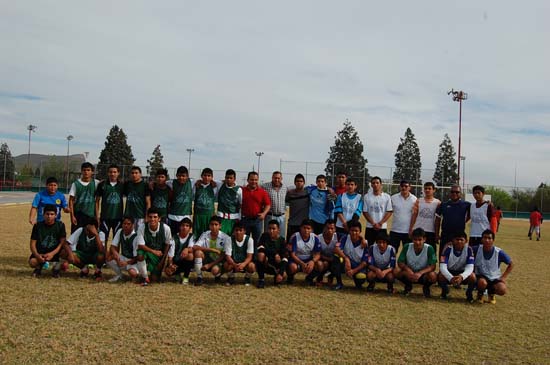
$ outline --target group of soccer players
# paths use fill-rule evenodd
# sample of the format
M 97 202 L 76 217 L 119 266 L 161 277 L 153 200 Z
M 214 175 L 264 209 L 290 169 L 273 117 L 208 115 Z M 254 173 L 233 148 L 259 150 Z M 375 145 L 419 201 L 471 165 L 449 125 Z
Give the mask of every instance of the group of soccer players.
M 103 280 L 102 268 L 106 265 L 115 273 L 110 282 L 122 281 L 125 271 L 133 281 L 145 285 L 161 281 L 162 276 L 173 277 L 183 284 L 188 284 L 191 271 L 195 272 L 194 285 L 202 286 L 204 273 L 210 273 L 216 283 L 225 275 L 225 285 L 235 285 L 236 274 L 242 273 L 244 285 L 251 285 L 252 274 L 257 273 L 257 288 L 265 288 L 266 274 L 273 276 L 273 285 L 292 284 L 299 271 L 305 275 L 305 284 L 313 286 L 329 286 L 335 290 L 344 288 L 344 275 L 359 289 L 367 282 L 366 291 L 374 291 L 377 283 L 385 283 L 387 292 L 393 295 L 395 280 L 404 284 L 403 294 L 408 295 L 416 284 L 422 285 L 423 296 L 430 297 L 432 284 L 439 284 L 443 300 L 449 297 L 450 287 L 466 287 L 466 300 L 483 302 L 483 293 L 488 292 L 487 302 L 495 303 L 495 296 L 507 293 L 506 279 L 514 266 L 510 257 L 494 244 L 495 234 L 491 227 L 491 204 L 483 200 L 483 187 L 474 188 L 475 204 L 466 204 L 452 195 L 449 202 L 442 203 L 433 197 L 435 186 L 431 183 L 425 183 L 423 198 L 418 199 L 408 191 L 409 182 L 401 181 L 402 192 L 390 196 L 382 192 L 380 177 L 371 178 L 371 191 L 363 196 L 357 193 L 355 181 L 344 176 L 334 188 L 327 188 L 325 176 L 317 176 L 317 186 L 306 190 L 297 180 L 304 177 L 298 173 L 295 179 L 296 189 L 285 191 L 290 212 L 287 238 L 282 233 L 286 228 L 284 214 L 275 214 L 276 198 L 259 199 L 262 187 L 257 185 L 257 173 L 249 173 L 247 187 L 236 186 L 234 170 L 228 170 L 223 181 L 214 181 L 212 169 L 203 169 L 200 180 L 192 182 L 184 165 L 178 168 L 175 180 L 169 181 L 166 169 L 157 170 L 154 182 L 145 183 L 139 167 L 132 167 L 130 180 L 124 183 L 119 180 L 119 168 L 115 165 L 109 166 L 107 180 L 100 182 L 93 178 L 94 166 L 87 162 L 81 165 L 81 177 L 72 184 L 67 204 L 63 195 L 57 192 L 57 182 L 53 177 L 47 180 L 47 189 L 35 196 L 29 217 L 33 227 L 30 244 L 31 254 L 29 261 L 34 276 L 40 276 L 45 267 L 52 265 L 52 275 L 56 277 L 71 264 L 79 268 L 81 277 L 89 276 L 89 267 L 95 267 L 93 278 Z M 245 206 L 259 205 L 256 220 L 266 219 L 262 235 L 254 237 L 254 226 L 250 226 L 241 210 Z M 289 224 L 296 213 L 296 200 L 287 198 L 304 196 L 310 209 L 298 226 Z M 61 220 L 61 209 L 71 215 L 71 235 L 67 238 L 64 224 Z M 276 171 L 271 188 L 276 194 L 281 191 L 282 173 Z M 468 241 L 464 228 L 471 216 L 472 220 L 471 235 L 477 235 Z M 439 231 L 441 223 L 443 228 L 439 250 L 439 273 L 436 272 Z M 319 222 L 319 212 L 314 212 L 316 204 L 322 206 L 324 223 Z M 364 235 L 359 219 L 362 213 L 367 221 Z M 388 236 L 386 222 L 394 214 L 392 227 Z M 501 274 L 500 263 L 507 264 L 506 270 Z M 113 237 L 109 246 L 107 241 L 112 232 Z

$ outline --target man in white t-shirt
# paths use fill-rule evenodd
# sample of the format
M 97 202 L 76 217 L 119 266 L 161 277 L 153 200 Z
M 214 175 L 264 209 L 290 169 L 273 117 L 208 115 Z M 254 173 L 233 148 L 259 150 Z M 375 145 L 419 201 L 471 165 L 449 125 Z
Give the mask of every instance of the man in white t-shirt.
M 209 230 L 205 231 L 197 240 L 193 248 L 194 264 L 194 269 L 197 276 L 195 285 L 199 286 L 203 284 L 203 271 L 211 272 L 217 284 L 221 281 L 222 271 L 222 263 L 225 258 L 225 247 L 232 244 L 231 237 L 221 231 L 222 218 L 217 216 L 211 216 L 209 224 Z
M 252 237 L 245 234 L 245 227 L 239 222 L 235 222 L 233 229 L 233 234 L 231 238 L 231 242 L 224 247 L 225 257 L 224 269 L 228 274 L 228 279 L 225 285 L 232 285 L 235 281 L 235 273 L 244 272 L 245 276 L 244 280 L 245 286 L 249 286 L 251 281 L 251 276 L 255 271 L 255 265 L 253 261 L 254 251 L 254 241 Z
M 363 198 L 363 214 L 367 222 L 365 231 L 365 235 L 368 245 L 374 244 L 377 236 L 381 230 L 386 231 L 388 221 L 392 214 L 393 209 L 390 195 L 382 191 L 382 186 L 381 177 L 376 176 L 371 179 L 371 189 Z
M 416 196 L 410 193 L 410 183 L 403 179 L 400 183 L 400 192 L 391 196 L 391 201 L 393 209 L 393 213 L 392 224 L 390 232 L 390 243 L 394 248 L 397 254 L 402 241 L 403 245 L 410 242 L 409 231 L 414 206 L 417 200 Z
M 121 228 L 116 232 L 110 246 L 110 254 L 111 260 L 106 263 L 115 272 L 115 276 L 108 281 L 110 282 L 116 282 L 122 279 L 122 270 L 126 270 L 132 279 L 136 279 L 138 275 L 137 260 L 137 234 L 133 228 L 133 219 L 130 217 L 124 217 L 122 220 Z

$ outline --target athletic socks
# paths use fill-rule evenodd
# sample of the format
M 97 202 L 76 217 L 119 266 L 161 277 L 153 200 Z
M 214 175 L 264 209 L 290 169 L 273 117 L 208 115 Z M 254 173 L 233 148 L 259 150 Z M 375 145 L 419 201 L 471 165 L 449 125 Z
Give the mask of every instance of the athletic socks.
M 147 269 L 147 267 L 145 262 L 144 260 L 142 261 L 138 261 L 137 264 L 138 271 L 142 278 L 148 278 Z
M 115 274 L 119 276 L 122 274 L 121 271 L 121 270 L 116 261 L 117 260 L 110 260 L 112 261 L 108 261 L 107 264 L 115 273 Z
M 202 266 L 202 258 L 195 258 L 194 261 L 194 267 L 195 273 L 196 273 L 198 277 L 202 277 L 202 270 L 201 272 Z

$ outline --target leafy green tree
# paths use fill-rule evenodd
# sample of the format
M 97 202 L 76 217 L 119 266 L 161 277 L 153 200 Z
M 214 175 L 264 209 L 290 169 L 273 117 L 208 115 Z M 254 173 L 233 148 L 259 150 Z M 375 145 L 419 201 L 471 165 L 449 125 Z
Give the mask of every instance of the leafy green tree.
M 400 142 L 395 153 L 395 170 L 393 174 L 393 179 L 394 183 L 398 183 L 402 180 L 406 180 L 415 185 L 421 185 L 422 181 L 420 180 L 421 172 L 421 161 L 420 150 L 416 140 L 415 136 L 410 128 L 407 128 L 404 137 L 400 138 Z M 417 190 L 414 194 L 418 194 Z
M 15 168 L 14 160 L 8 145 L 7 143 L 2 143 L 0 150 L 0 179 L 4 180 L 12 180 L 14 176 Z M 1 184 L 4 185 L 4 183 Z
M 147 160 L 148 165 L 147 166 L 147 172 L 150 177 L 151 178 L 155 178 L 157 170 L 163 168 L 164 161 L 163 160 L 163 156 L 160 149 L 160 145 L 157 145 L 153 151 L 152 154 L 151 158 Z
M 458 183 L 457 163 L 455 159 L 455 151 L 448 134 L 445 134 L 443 140 L 439 146 L 439 152 L 435 172 L 433 176 L 433 180 L 439 187 L 446 187 Z
M 131 146 L 127 142 L 127 136 L 123 130 L 116 125 L 114 125 L 110 130 L 106 140 L 104 149 L 100 152 L 99 161 L 97 167 L 97 173 L 96 177 L 99 179 L 106 179 L 107 177 L 108 166 L 112 164 L 117 164 L 121 169 L 121 177 L 127 179 L 130 175 L 130 166 L 134 165 L 135 159 L 133 155 Z
M 345 172 L 350 177 L 355 179 L 360 190 L 364 185 L 364 178 L 368 178 L 367 159 L 363 157 L 364 147 L 357 132 L 350 121 L 346 119 L 342 128 L 335 137 L 334 145 L 330 147 L 329 156 L 326 162 L 326 166 L 325 171 L 329 185 L 338 172 Z
M 487 195 L 491 195 L 491 200 L 494 206 L 500 206 L 502 210 L 507 210 L 507 211 L 515 209 L 515 202 L 511 194 L 506 191 L 502 189 L 497 187 L 490 186 L 485 188 L 485 192 Z

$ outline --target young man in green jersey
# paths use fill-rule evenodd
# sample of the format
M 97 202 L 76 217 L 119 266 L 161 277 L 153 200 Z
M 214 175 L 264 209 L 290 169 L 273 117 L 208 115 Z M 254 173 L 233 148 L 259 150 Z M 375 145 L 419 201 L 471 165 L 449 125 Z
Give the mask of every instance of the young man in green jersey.
M 115 276 L 108 281 L 110 282 L 116 282 L 122 279 L 122 270 L 126 270 L 132 279 L 136 279 L 138 276 L 137 259 L 137 234 L 133 228 L 133 219 L 130 217 L 124 217 L 122 220 L 122 228 L 116 232 L 110 246 L 110 252 L 109 256 L 111 259 L 107 263 L 110 268 L 115 272 Z
M 168 276 L 179 275 L 181 284 L 188 285 L 189 281 L 189 275 L 193 265 L 194 258 L 193 253 L 194 241 L 192 233 L 192 221 L 186 217 L 180 222 L 179 233 L 173 236 L 173 243 L 168 254 L 169 263 L 165 271 Z
M 99 181 L 93 178 L 94 166 L 88 162 L 84 162 L 81 166 L 81 177 L 72 183 L 69 193 L 69 206 L 71 218 L 71 233 L 73 233 L 77 228 L 82 227 L 91 219 L 95 219 L 95 192 Z
M 144 223 L 146 212 L 151 206 L 150 191 L 148 184 L 143 180 L 141 168 L 138 166 L 133 166 L 131 169 L 131 176 L 130 181 L 126 181 L 124 185 L 124 194 L 126 197 L 126 202 L 124 215 L 134 219 L 134 229 L 138 229 L 139 225 Z
M 153 280 L 159 282 L 166 263 L 168 255 L 172 242 L 171 232 L 168 226 L 160 221 L 160 216 L 158 210 L 152 207 L 147 211 L 147 222 L 141 225 L 137 231 L 138 257 L 137 255 L 138 262 L 137 263 L 139 272 L 143 279 L 143 284 L 146 285 L 150 282 L 149 273 Z
M 170 198 L 172 193 L 170 188 L 167 184 L 168 171 L 163 168 L 156 170 L 155 183 L 152 184 L 151 191 L 151 206 L 157 209 L 161 218 L 161 222 L 168 223 L 168 217 L 169 204 Z
M 422 228 L 418 228 L 412 231 L 412 238 L 413 242 L 405 245 L 398 259 L 398 266 L 400 270 L 396 274 L 396 278 L 403 282 L 405 287 L 403 293 L 408 296 L 414 283 L 423 284 L 423 293 L 425 297 L 431 297 L 430 288 L 437 280 L 437 275 L 435 271 L 437 260 L 436 254 L 434 248 L 425 242 L 426 237 L 425 232 Z
M 191 219 L 192 213 L 193 192 L 192 181 L 189 177 L 188 169 L 184 166 L 179 166 L 176 172 L 176 179 L 167 182 L 167 185 L 171 188 L 172 192 L 169 208 L 168 219 L 168 223 L 171 229 L 173 237 L 180 232 L 180 225 L 184 218 Z
M 220 282 L 222 273 L 222 264 L 225 257 L 224 247 L 232 243 L 231 237 L 221 231 L 221 218 L 213 215 L 210 219 L 209 226 L 210 229 L 204 232 L 195 243 L 193 248 L 194 262 L 194 268 L 197 278 L 195 285 L 198 286 L 202 285 L 203 281 L 203 271 L 207 271 L 211 272 L 215 279 L 215 282 Z
M 288 252 L 285 239 L 280 234 L 279 222 L 276 220 L 270 220 L 268 223 L 268 231 L 262 234 L 257 244 L 256 267 L 259 279 L 257 285 L 258 288 L 265 288 L 265 274 L 274 275 L 274 284 L 278 285 L 283 281 L 286 276 L 286 271 L 288 263 Z
M 40 276 L 42 271 L 43 266 L 50 262 L 56 262 L 52 271 L 52 276 L 56 278 L 59 277 L 60 267 L 59 262 L 60 254 L 66 244 L 66 232 L 64 223 L 60 221 L 56 221 L 57 209 L 55 205 L 45 205 L 43 212 L 43 216 L 44 220 L 33 225 L 30 242 L 30 246 L 31 254 L 29 260 L 30 267 L 34 269 L 32 275 L 34 277 Z
M 235 222 L 241 220 L 242 191 L 241 187 L 236 185 L 236 174 L 234 170 L 228 169 L 225 174 L 225 179 L 218 192 L 218 198 L 217 215 L 222 218 L 221 231 L 229 235 L 232 234 Z
M 227 286 L 234 284 L 235 278 L 235 273 L 245 273 L 244 282 L 246 286 L 249 286 L 251 282 L 251 276 L 255 271 L 255 266 L 253 261 L 254 251 L 254 242 L 253 238 L 245 234 L 245 228 L 240 222 L 235 223 L 233 233 L 230 244 L 225 245 L 224 249 L 225 257 L 224 269 L 228 274 Z
M 196 183 L 193 187 L 193 191 L 194 199 L 193 232 L 195 239 L 199 238 L 203 232 L 208 231 L 210 219 L 214 214 L 214 212 L 216 197 L 218 191 L 218 187 L 214 184 L 212 184 L 213 176 L 213 171 L 209 168 L 203 168 L 201 175 L 201 180 Z
M 123 213 L 123 184 L 119 180 L 119 169 L 117 165 L 113 164 L 108 167 L 108 180 L 100 182 L 97 188 L 95 196 L 95 214 L 97 219 L 99 230 L 105 234 L 105 244 L 107 244 L 110 232 L 114 235 L 120 227 Z M 109 250 L 106 257 L 110 256 Z
M 93 278 L 98 281 L 103 281 L 101 268 L 105 262 L 105 236 L 103 232 L 98 231 L 97 226 L 97 221 L 94 219 L 88 221 L 84 227 L 81 227 L 71 234 L 67 241 L 69 245 L 68 254 L 68 261 L 81 269 L 80 273 L 80 277 L 87 277 L 89 272 L 88 265 L 95 265 L 96 267 Z

